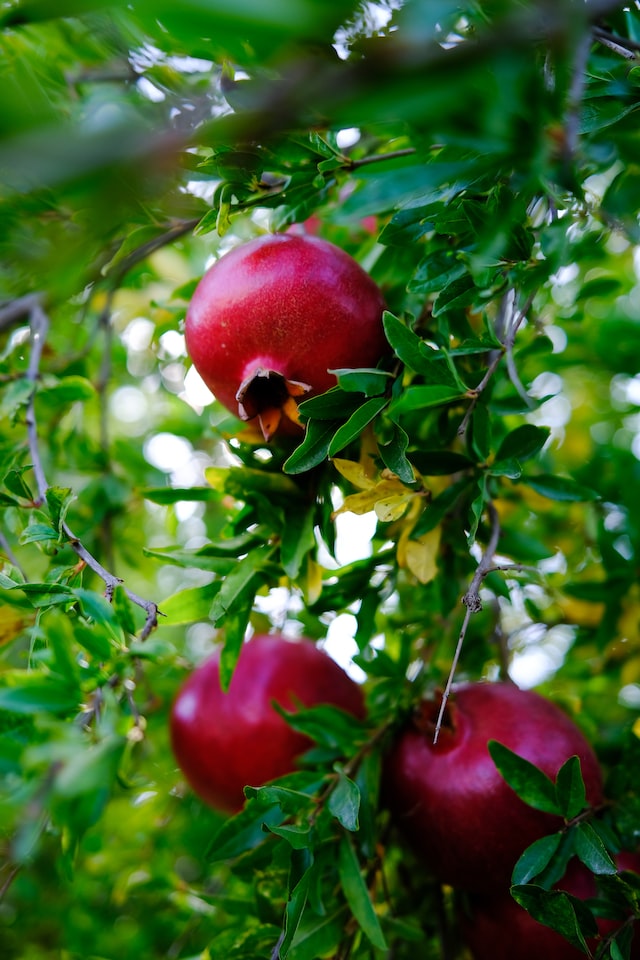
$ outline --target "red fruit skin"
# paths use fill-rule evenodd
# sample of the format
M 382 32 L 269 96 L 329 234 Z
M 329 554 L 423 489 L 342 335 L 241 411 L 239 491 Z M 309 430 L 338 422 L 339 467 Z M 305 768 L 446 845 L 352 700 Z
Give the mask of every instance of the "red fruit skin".
M 235 812 L 244 804 L 244 785 L 258 786 L 294 770 L 296 758 L 312 744 L 308 738 L 292 729 L 273 707 L 273 700 L 288 711 L 320 704 L 332 704 L 359 718 L 365 717 L 362 690 L 333 660 L 308 640 L 290 641 L 279 635 L 257 635 L 243 645 L 228 691 L 221 691 L 218 653 L 196 668 L 180 689 L 173 703 L 170 718 L 170 735 L 173 752 L 184 775 L 196 794 L 208 804 L 222 811 Z
M 466 910 L 461 911 L 463 936 L 474 960 L 576 960 L 586 956 L 554 930 L 539 923 L 512 899 L 507 890 L 494 896 L 471 896 Z M 582 900 L 597 896 L 597 887 L 592 874 L 575 859 L 570 862 L 564 877 L 556 887 Z M 616 857 L 618 869 L 640 872 L 640 855 L 624 851 Z M 601 938 L 610 935 L 622 922 L 603 918 L 597 921 Z M 636 931 L 631 950 L 631 960 L 640 960 L 640 923 L 633 926 Z M 590 947 L 594 953 L 598 942 L 588 941 Z
M 385 799 L 399 827 L 441 882 L 468 890 L 507 889 L 511 873 L 521 853 L 536 839 L 558 829 L 562 819 L 527 806 L 503 780 L 492 760 L 486 744 L 495 739 L 536 765 L 554 780 L 561 765 L 572 755 L 579 755 L 589 803 L 597 806 L 602 800 L 602 775 L 594 753 L 580 730 L 560 708 L 532 691 L 524 691 L 508 683 L 471 683 L 455 686 L 447 708 L 451 725 L 443 726 L 437 744 L 433 745 L 433 729 L 440 702 L 424 702 L 420 716 L 401 734 L 386 758 L 384 777 Z
M 311 235 L 282 234 L 260 237 L 228 252 L 207 271 L 194 292 L 185 319 L 186 348 L 198 372 L 216 398 L 236 415 L 240 414 L 237 394 L 241 386 L 260 369 L 273 371 L 288 380 L 309 385 L 308 397 L 325 391 L 337 383 L 330 369 L 374 366 L 388 349 L 382 326 L 384 303 L 379 287 L 349 254 L 325 240 Z

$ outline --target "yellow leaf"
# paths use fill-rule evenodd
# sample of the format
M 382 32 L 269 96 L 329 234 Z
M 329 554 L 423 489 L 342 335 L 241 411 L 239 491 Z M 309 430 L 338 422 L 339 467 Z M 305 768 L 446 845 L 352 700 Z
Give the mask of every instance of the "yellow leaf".
M 33 622 L 33 618 L 29 617 L 24 611 L 20 612 L 15 608 L 7 604 L 0 606 L 0 647 L 10 642 L 21 633 L 22 629 L 28 624 Z
M 636 737 L 640 739 L 640 718 L 638 718 L 634 723 L 632 729 L 633 732 Z
M 305 597 L 306 604 L 312 604 L 319 599 L 322 591 L 322 578 L 323 568 L 308 555 L 307 562 L 306 578 L 303 586 Z
M 224 492 L 225 487 L 225 483 L 228 478 L 229 472 L 228 468 L 212 467 L 207 467 L 204 472 L 205 478 L 208 484 L 215 490 L 220 493 Z
M 396 479 L 384 479 L 362 492 L 348 496 L 341 507 L 336 511 L 335 515 L 345 512 L 350 512 L 362 515 L 376 509 L 376 505 L 380 502 L 384 502 L 390 499 L 396 499 L 403 498 L 407 504 L 416 495 Z M 402 515 L 403 509 L 398 516 Z
M 441 526 L 437 527 L 416 539 L 409 539 L 410 529 L 405 529 L 399 540 L 397 554 L 399 566 L 406 567 L 422 584 L 429 583 L 437 574 L 437 559 L 441 536 Z
M 381 522 L 393 522 L 403 516 L 409 503 L 416 495 L 409 493 L 410 494 L 397 495 L 381 499 L 376 502 L 374 507 L 376 515 Z
M 339 458 L 333 458 L 332 462 L 340 474 L 357 488 L 363 490 L 368 490 L 374 485 L 374 481 L 367 475 L 363 464 Z

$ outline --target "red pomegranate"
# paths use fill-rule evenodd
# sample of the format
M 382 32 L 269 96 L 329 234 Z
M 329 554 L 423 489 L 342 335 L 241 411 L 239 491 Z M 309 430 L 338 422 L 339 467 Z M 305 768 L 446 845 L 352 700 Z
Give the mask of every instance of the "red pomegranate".
M 586 955 L 554 930 L 538 922 L 513 899 L 507 890 L 493 896 L 471 896 L 465 910 L 461 911 L 463 935 L 474 960 L 540 960 L 578 960 Z M 597 889 L 593 875 L 575 858 L 570 863 L 563 879 L 556 886 L 581 900 L 596 897 Z M 640 871 L 640 855 L 626 852 L 617 855 L 618 870 Z M 606 937 L 616 930 L 622 921 L 606 919 L 597 919 L 600 937 Z M 640 931 L 636 931 L 631 951 L 631 960 L 640 960 Z M 590 948 L 595 952 L 598 943 L 589 941 Z M 640 924 L 636 922 L 633 928 L 638 928 Z
M 292 729 L 273 706 L 274 702 L 289 711 L 320 704 L 332 704 L 359 718 L 365 716 L 361 688 L 329 657 L 308 640 L 290 641 L 279 635 L 256 635 L 243 646 L 228 691 L 221 690 L 219 671 L 219 654 L 215 655 L 196 668 L 180 689 L 171 709 L 170 733 L 173 752 L 182 771 L 194 791 L 210 806 L 233 813 L 243 806 L 245 785 L 258 786 L 294 770 L 297 757 L 312 745 L 308 738 Z
M 437 744 L 433 743 L 434 728 L 440 700 L 424 701 L 412 723 L 403 731 L 387 755 L 383 786 L 387 803 L 398 825 L 441 881 L 466 890 L 507 889 L 513 867 L 524 849 L 538 838 L 561 827 L 562 819 L 527 806 L 501 777 L 486 747 L 490 739 L 499 741 L 540 768 L 553 779 L 564 762 L 574 754 L 580 758 L 589 804 L 596 805 L 602 801 L 602 776 L 596 757 L 581 731 L 560 708 L 534 692 L 522 690 L 508 683 L 471 683 L 455 686 Z
M 267 440 L 279 429 L 285 432 L 298 422 L 297 399 L 326 391 L 337 382 L 330 370 L 374 366 L 388 348 L 382 327 L 383 297 L 376 284 L 350 255 L 327 241 L 311 235 L 280 234 L 261 237 L 231 250 L 210 268 L 197 286 L 186 314 L 185 329 L 187 351 L 203 380 L 222 404 L 245 421 L 257 418 Z

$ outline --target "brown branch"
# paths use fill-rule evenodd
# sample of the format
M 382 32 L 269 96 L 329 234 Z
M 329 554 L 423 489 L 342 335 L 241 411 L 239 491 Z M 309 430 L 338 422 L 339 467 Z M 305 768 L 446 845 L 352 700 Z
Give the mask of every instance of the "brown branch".
M 510 380 L 521 397 L 531 406 L 531 401 L 518 376 L 513 359 L 512 353 L 516 335 L 526 316 L 533 302 L 537 290 L 530 294 L 516 318 L 506 324 L 506 331 L 500 330 L 499 337 L 502 343 L 502 349 L 496 349 L 481 381 L 474 389 L 469 391 L 471 402 L 468 407 L 457 431 L 457 436 L 463 436 L 467 428 L 471 416 L 480 396 L 488 386 L 503 358 L 505 356 Z M 496 333 L 504 322 L 504 315 L 502 310 L 496 322 Z
M 479 562 L 468 589 L 462 598 L 462 602 L 466 608 L 465 614 L 441 703 L 435 727 L 433 743 L 437 743 L 453 681 L 472 614 L 482 611 L 482 605 L 479 590 L 484 579 L 493 570 L 493 559 L 497 549 L 500 536 L 500 527 L 499 516 L 493 503 L 489 501 L 487 509 L 491 523 L 491 533 L 486 547 Z
M 626 59 L 632 60 L 637 59 L 637 54 L 640 50 L 640 43 L 629 38 L 617 36 L 599 27 L 593 27 L 593 37 L 601 44 Z
M 111 281 L 112 287 L 117 287 L 129 270 L 144 260 L 151 254 L 191 231 L 197 226 L 202 218 L 198 217 L 179 221 L 171 226 L 167 230 L 138 247 L 120 261 L 114 265 L 112 274 L 107 268 L 106 274 L 107 278 L 112 277 Z
M 41 304 L 40 296 L 29 298 L 23 298 L 22 313 L 13 311 L 13 321 L 25 313 L 25 301 L 29 300 L 26 309 L 30 321 L 32 346 L 26 378 L 33 386 L 26 414 L 28 442 L 38 493 L 36 505 L 44 504 L 49 485 L 43 468 L 38 440 L 37 425 L 35 410 L 35 396 L 42 351 L 49 326 L 49 319 Z M 77 556 L 102 579 L 105 585 L 105 596 L 111 601 L 116 587 L 122 584 L 122 580 L 105 569 L 74 534 L 67 523 L 63 521 L 61 528 Z M 146 614 L 146 620 L 140 636 L 143 641 L 157 625 L 159 611 L 156 602 L 145 600 L 125 587 L 125 593 L 131 602 L 143 609 Z

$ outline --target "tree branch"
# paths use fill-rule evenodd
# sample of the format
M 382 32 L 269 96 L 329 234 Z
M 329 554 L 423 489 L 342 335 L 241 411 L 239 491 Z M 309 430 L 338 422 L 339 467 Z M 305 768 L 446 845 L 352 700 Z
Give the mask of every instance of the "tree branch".
M 493 570 L 493 559 L 497 549 L 500 536 L 500 525 L 498 513 L 493 503 L 489 501 L 487 508 L 491 524 L 491 532 L 489 540 L 476 569 L 468 589 L 462 599 L 466 609 L 464 618 L 441 703 L 435 727 L 433 743 L 437 743 L 452 685 L 468 627 L 471 615 L 482 610 L 482 604 L 479 592 L 480 587 L 484 579 Z
M 640 50 L 640 43 L 629 38 L 617 36 L 597 26 L 592 31 L 595 39 L 604 46 L 627 59 L 633 60 L 637 58 L 636 55 Z
M 35 397 L 41 357 L 49 325 L 49 318 L 42 306 L 40 297 L 35 295 L 30 298 L 22 298 L 21 311 L 6 311 L 6 315 L 12 315 L 12 322 L 20 316 L 28 314 L 31 328 L 31 350 L 26 377 L 33 387 L 27 408 L 26 420 L 29 450 L 37 486 L 38 495 L 35 505 L 40 505 L 45 502 L 48 484 L 40 456 L 35 409 Z M 61 527 L 71 547 L 79 558 L 102 579 L 105 585 L 105 596 L 111 601 L 116 587 L 122 584 L 122 580 L 105 569 L 87 549 L 64 521 Z M 146 614 L 146 620 L 140 636 L 143 641 L 157 625 L 159 611 L 156 602 L 145 600 L 125 587 L 125 592 L 130 601 L 144 610 Z M 3 319 L 0 313 L 0 324 Z

